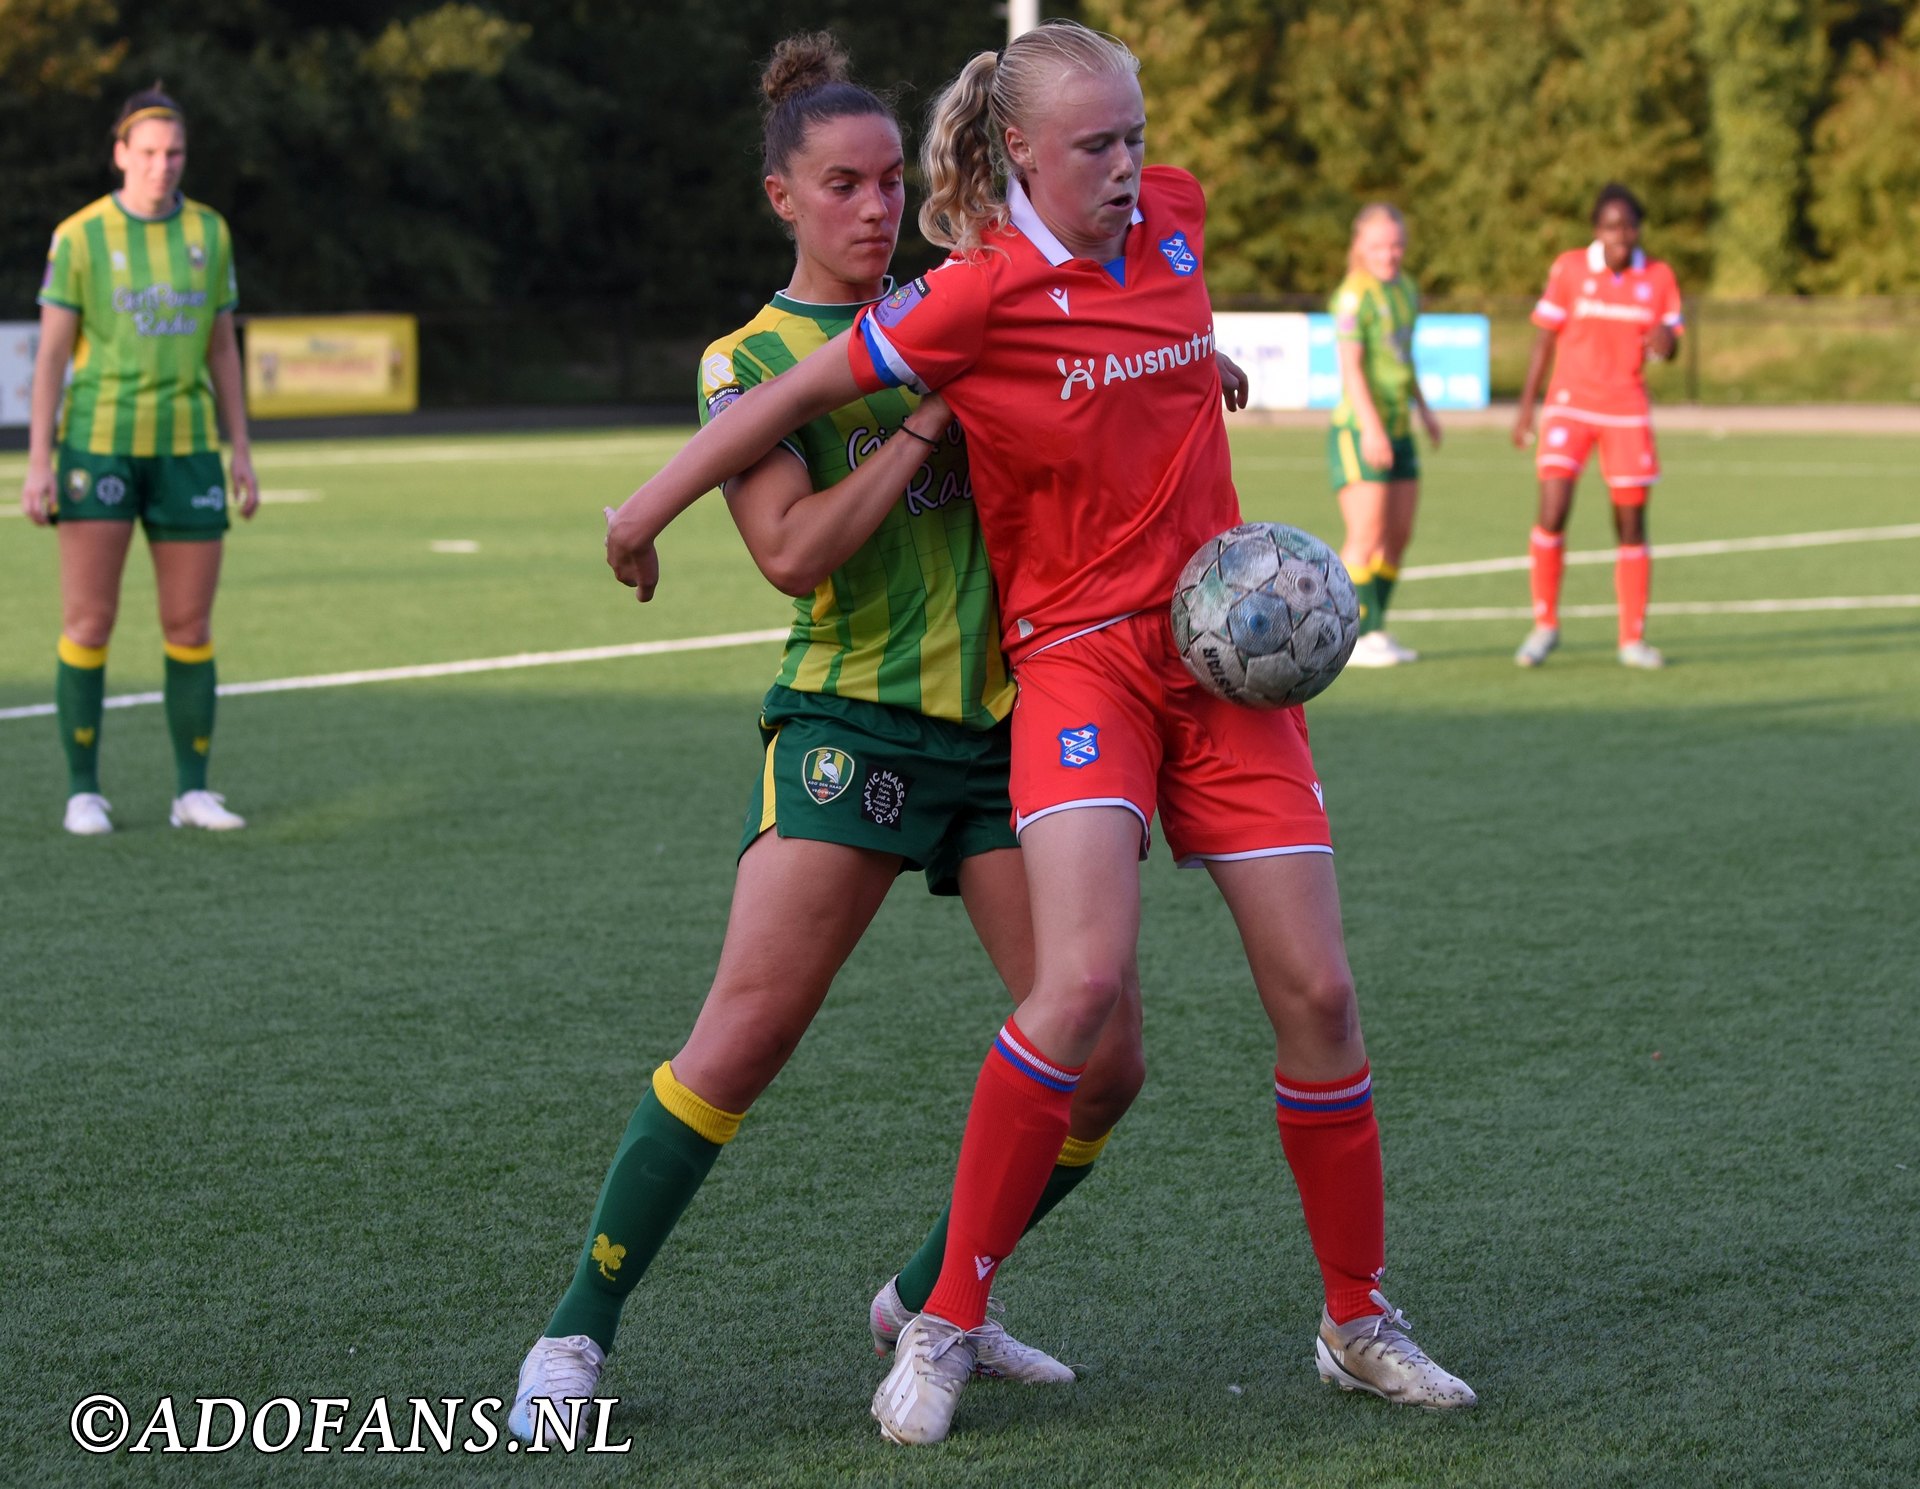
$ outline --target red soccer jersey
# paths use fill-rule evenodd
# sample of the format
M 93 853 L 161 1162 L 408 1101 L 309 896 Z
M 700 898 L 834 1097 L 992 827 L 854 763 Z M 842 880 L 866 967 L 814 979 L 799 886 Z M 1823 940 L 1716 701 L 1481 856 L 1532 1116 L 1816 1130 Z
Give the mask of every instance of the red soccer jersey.
M 1143 170 L 1135 221 L 1124 244 L 1121 281 L 1099 263 L 1071 255 L 1039 218 L 1016 183 L 1009 186 L 1011 222 L 975 260 L 952 260 L 861 313 L 849 350 L 853 372 L 864 390 L 897 384 L 941 391 L 965 426 L 976 503 L 1000 597 L 1006 654 L 1015 660 L 1057 640 L 1128 614 L 1168 606 L 1180 568 L 1203 541 L 1241 520 L 1230 468 L 1208 293 L 1201 272 L 1205 201 L 1198 183 L 1184 171 L 1158 166 Z
M 1606 267 L 1602 246 L 1596 242 L 1584 250 L 1570 250 L 1554 260 L 1545 289 L 1531 316 L 1535 325 L 1558 333 L 1555 366 L 1547 398 L 1548 407 L 1614 419 L 1645 420 L 1649 410 L 1643 375 L 1648 333 L 1657 322 L 1679 331 L 1683 324 L 1681 296 L 1669 265 L 1646 257 L 1638 248 L 1627 271 L 1616 275 Z

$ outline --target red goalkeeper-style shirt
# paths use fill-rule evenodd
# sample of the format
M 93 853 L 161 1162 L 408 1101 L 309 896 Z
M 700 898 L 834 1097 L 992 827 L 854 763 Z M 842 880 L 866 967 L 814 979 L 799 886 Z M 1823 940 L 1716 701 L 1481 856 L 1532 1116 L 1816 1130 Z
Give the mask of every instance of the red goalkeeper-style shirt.
M 1649 407 L 1644 381 L 1647 336 L 1655 323 L 1683 329 L 1681 296 L 1671 267 L 1636 250 L 1630 266 L 1618 275 L 1607 268 L 1602 247 L 1597 241 L 1584 250 L 1572 250 L 1557 256 L 1531 318 L 1536 325 L 1558 333 L 1555 364 L 1546 402 L 1547 409 L 1575 417 L 1586 415 L 1601 423 L 1646 423 Z
M 976 503 L 1000 597 L 1006 652 L 1012 660 L 1132 613 L 1168 605 L 1180 569 L 1202 542 L 1241 520 L 1231 476 L 1209 297 L 1201 274 L 1206 200 L 1197 182 L 1182 170 L 1157 166 L 1143 170 L 1134 220 L 1120 258 L 1108 266 L 1071 255 L 1037 215 L 1017 183 L 1009 184 L 1010 227 L 989 236 L 984 253 L 945 264 L 861 312 L 848 355 L 863 391 L 900 385 L 943 393 L 965 427 Z

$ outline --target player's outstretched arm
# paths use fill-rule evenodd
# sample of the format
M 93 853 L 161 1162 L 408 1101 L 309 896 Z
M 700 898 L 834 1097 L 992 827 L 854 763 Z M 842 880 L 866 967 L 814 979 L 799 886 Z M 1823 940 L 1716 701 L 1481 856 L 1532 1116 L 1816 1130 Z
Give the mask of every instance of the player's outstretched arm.
M 1543 327 L 1538 332 L 1531 353 L 1512 433 L 1512 444 L 1523 449 L 1531 442 L 1534 416 L 1540 392 L 1551 370 L 1557 345 L 1557 332 Z
M 933 394 L 909 414 L 903 424 L 841 481 L 816 493 L 805 466 L 782 449 L 725 486 L 729 509 L 762 575 L 784 593 L 797 597 L 808 595 L 865 543 L 926 467 L 935 447 L 946 442 L 952 414 L 943 400 Z
M 841 334 L 777 377 L 754 388 L 694 435 L 666 465 L 627 499 L 617 511 L 607 511 L 606 560 L 622 583 L 637 589 L 642 603 L 651 598 L 659 576 L 654 544 L 661 531 L 705 492 L 752 468 L 791 431 L 859 396 L 847 355 L 848 332 Z

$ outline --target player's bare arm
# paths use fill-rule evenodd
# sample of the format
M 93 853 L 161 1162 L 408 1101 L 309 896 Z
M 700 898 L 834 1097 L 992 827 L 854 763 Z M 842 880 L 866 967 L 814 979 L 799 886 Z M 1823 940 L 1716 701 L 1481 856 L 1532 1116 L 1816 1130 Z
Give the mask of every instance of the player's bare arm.
M 242 365 L 232 311 L 217 314 L 208 345 L 207 364 L 219 414 L 232 445 L 231 483 L 237 498 L 241 517 L 251 520 L 259 506 L 259 489 L 252 461 L 243 387 Z
M 790 432 L 860 396 L 847 359 L 847 333 L 840 334 L 787 371 L 751 390 L 695 435 L 665 465 L 607 517 L 606 553 L 608 564 L 621 583 L 638 590 L 642 603 L 650 599 L 658 580 L 658 561 L 653 545 L 664 528 L 706 492 L 754 467 Z
M 1677 349 L 1678 337 L 1673 326 L 1659 322 L 1650 328 L 1647 339 L 1647 351 L 1650 359 L 1662 361 L 1670 360 Z
M 1551 371 L 1557 346 L 1557 331 L 1541 328 L 1538 332 L 1531 352 L 1512 434 L 1512 443 L 1519 448 L 1526 448 L 1532 440 L 1534 414 L 1540 393 Z
M 1357 340 L 1337 342 L 1337 352 L 1343 391 L 1355 411 L 1360 427 L 1361 456 L 1369 465 L 1384 468 L 1394 464 L 1392 444 L 1373 398 L 1364 369 L 1365 344 Z
M 1216 352 L 1216 359 L 1221 379 L 1224 405 L 1228 412 L 1243 410 L 1247 405 L 1250 387 L 1250 381 L 1242 368 L 1223 352 Z
M 1440 423 L 1424 396 L 1417 370 L 1417 366 L 1413 366 L 1410 358 L 1413 374 L 1410 392 L 1412 406 L 1420 419 L 1433 449 L 1438 450 L 1442 443 L 1442 431 Z
M 22 514 L 37 525 L 47 525 L 55 497 L 54 434 L 60 402 L 64 393 L 66 368 L 76 343 L 80 321 L 79 312 L 57 305 L 42 305 L 31 399 L 28 472 L 21 493 Z
M 784 593 L 798 598 L 811 593 L 868 540 L 914 479 L 935 444 L 946 441 L 952 413 L 936 394 L 923 401 L 894 433 L 843 480 L 821 491 L 814 491 L 805 465 L 783 447 L 725 486 L 729 510 L 762 575 Z

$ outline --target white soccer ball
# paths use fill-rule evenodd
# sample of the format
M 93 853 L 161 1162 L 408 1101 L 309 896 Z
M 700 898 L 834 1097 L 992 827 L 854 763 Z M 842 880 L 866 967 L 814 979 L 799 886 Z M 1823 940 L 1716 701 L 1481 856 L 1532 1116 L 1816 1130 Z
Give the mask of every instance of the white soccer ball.
M 1184 567 L 1176 586 L 1171 612 L 1174 643 L 1188 669 L 1203 686 L 1224 699 L 1256 708 L 1281 708 L 1305 702 L 1325 690 L 1347 663 L 1358 636 L 1358 600 L 1344 563 L 1325 543 L 1298 528 L 1272 523 L 1245 523 L 1205 542 Z

